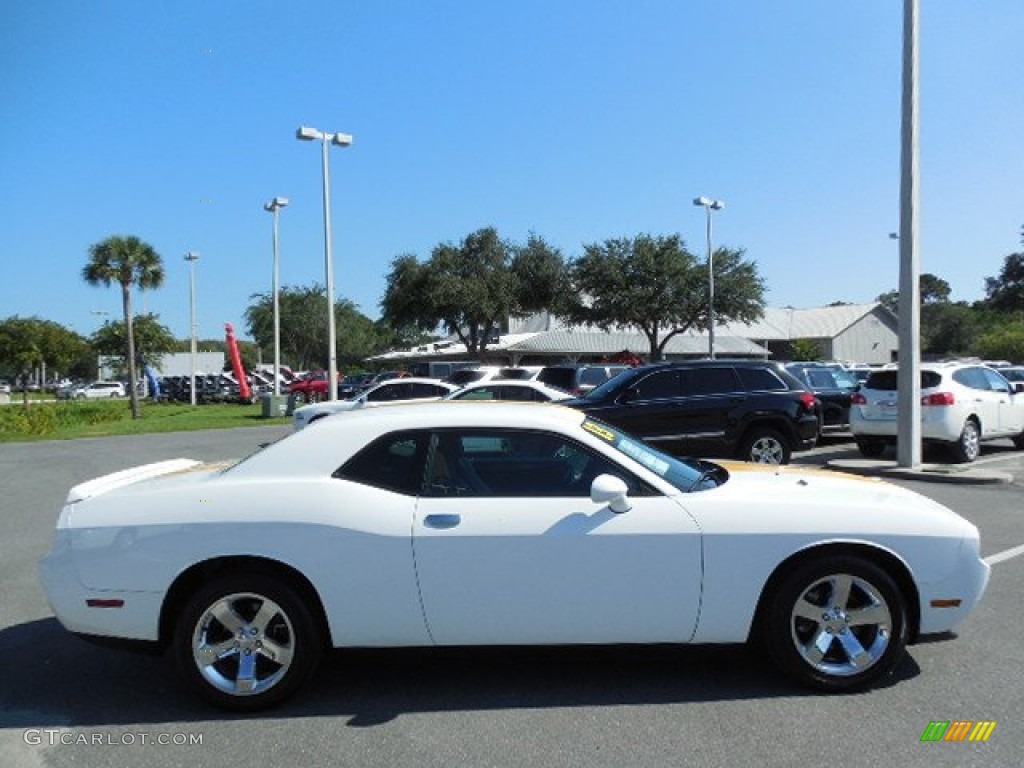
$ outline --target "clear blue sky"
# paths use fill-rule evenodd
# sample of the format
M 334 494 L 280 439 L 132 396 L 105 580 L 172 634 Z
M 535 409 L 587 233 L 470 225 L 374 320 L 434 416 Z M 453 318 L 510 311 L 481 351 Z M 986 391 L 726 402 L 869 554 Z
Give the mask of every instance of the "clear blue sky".
M 79 277 L 90 245 L 116 233 L 140 235 L 165 258 L 165 287 L 135 300 L 183 338 L 188 335 L 188 250 L 196 250 L 199 336 L 221 338 L 224 322 L 234 322 L 242 337 L 249 296 L 271 289 L 272 218 L 261 206 L 277 194 L 292 200 L 281 216 L 282 283 L 290 286 L 324 282 L 320 149 L 293 137 L 299 124 L 355 134 L 354 146 L 330 151 L 337 292 L 377 318 L 390 261 L 403 252 L 426 258 L 434 246 L 490 224 L 517 242 L 536 232 L 571 258 L 585 243 L 640 233 L 681 234 L 696 253 L 704 253 L 704 216 L 690 201 L 699 194 L 722 198 L 728 206 L 716 218 L 716 243 L 746 249 L 766 280 L 769 305 L 811 307 L 837 300 L 866 302 L 898 284 L 897 244 L 887 236 L 898 228 L 901 1 L 739 0 L 602 0 L 262 2 L 7 0 L 0 29 L 0 230 L 4 234 L 0 317 L 37 315 L 89 334 L 103 321 L 93 311 L 121 314 L 117 291 L 86 286 Z M 926 2 L 921 3 L 921 131 L 922 269 L 947 279 L 957 300 L 980 299 L 984 277 L 997 274 L 1006 255 L 1017 250 L 1024 217 L 1024 2 Z

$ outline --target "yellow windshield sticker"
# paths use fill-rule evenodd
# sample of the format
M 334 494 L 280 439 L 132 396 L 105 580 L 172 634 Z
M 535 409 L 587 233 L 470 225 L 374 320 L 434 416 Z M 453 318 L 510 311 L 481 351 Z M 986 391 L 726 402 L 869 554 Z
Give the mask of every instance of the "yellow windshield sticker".
M 614 442 L 616 437 L 614 433 L 601 425 L 588 420 L 585 420 L 582 425 L 583 429 L 610 443 Z

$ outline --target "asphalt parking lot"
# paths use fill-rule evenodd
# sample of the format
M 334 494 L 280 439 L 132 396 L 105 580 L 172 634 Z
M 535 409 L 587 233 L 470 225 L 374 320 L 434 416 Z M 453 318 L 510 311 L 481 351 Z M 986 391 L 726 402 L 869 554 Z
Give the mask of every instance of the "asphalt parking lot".
M 1020 766 L 1024 752 L 1024 650 L 1014 632 L 1024 581 L 1024 555 L 997 561 L 985 600 L 954 636 L 914 646 L 890 683 L 864 694 L 827 696 L 796 689 L 744 647 L 547 649 L 536 650 L 339 652 L 331 655 L 314 684 L 281 709 L 253 716 L 229 716 L 198 703 L 178 683 L 169 660 L 97 648 L 68 635 L 52 617 L 36 577 L 35 562 L 47 550 L 60 502 L 73 483 L 134 464 L 182 456 L 214 460 L 243 455 L 290 430 L 288 426 L 0 446 L 0 473 L 4 486 L 0 508 L 0 682 L 0 766 L 231 766 L 245 764 L 303 766 L 783 766 L 834 763 L 850 766 Z M 986 558 L 1024 545 L 1024 455 L 1007 445 L 986 445 L 981 462 L 1011 473 L 1012 483 L 979 486 L 897 481 L 950 506 L 979 526 Z M 921 743 L 927 724 L 939 720 L 996 721 L 986 743 Z M 795 456 L 795 463 L 813 465 L 857 449 L 846 441 L 829 439 L 812 452 Z

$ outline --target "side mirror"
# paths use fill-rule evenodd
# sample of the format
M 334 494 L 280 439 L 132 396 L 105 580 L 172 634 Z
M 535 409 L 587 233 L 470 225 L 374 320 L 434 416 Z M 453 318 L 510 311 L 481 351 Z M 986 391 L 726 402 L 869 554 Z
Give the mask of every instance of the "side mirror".
M 627 404 L 637 399 L 638 395 L 638 390 L 634 387 L 629 387 L 623 391 L 619 398 L 619 402 L 622 404 Z
M 607 504 L 612 511 L 617 514 L 625 513 L 631 509 L 631 505 L 628 499 L 628 488 L 625 482 L 620 478 L 612 475 L 604 474 L 598 476 L 592 481 L 590 496 L 592 501 L 596 504 Z
M 1024 393 L 1024 382 L 1012 382 L 1013 391 L 1016 393 Z

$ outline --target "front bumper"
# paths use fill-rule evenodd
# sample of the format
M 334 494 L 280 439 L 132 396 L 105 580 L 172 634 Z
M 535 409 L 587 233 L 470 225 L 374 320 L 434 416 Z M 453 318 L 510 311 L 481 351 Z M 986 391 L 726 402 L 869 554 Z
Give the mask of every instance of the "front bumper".
M 956 568 L 947 576 L 939 581 L 919 584 L 920 602 L 920 635 L 948 632 L 967 616 L 982 598 L 990 577 L 991 567 L 980 558 L 977 538 L 965 538 L 960 548 Z M 934 607 L 932 601 L 960 600 L 959 604 L 954 607 Z

